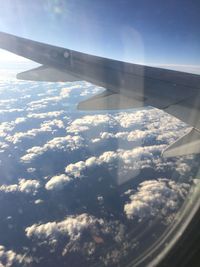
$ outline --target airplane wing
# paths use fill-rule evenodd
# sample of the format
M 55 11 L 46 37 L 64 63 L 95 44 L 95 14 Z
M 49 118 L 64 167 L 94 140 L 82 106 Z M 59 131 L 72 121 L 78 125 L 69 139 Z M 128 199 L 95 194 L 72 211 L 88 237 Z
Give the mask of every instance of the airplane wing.
M 41 43 L 1 32 L 0 35 L 0 48 L 1 48 L 34 61 L 42 65 L 41 67 L 18 74 L 17 78 L 26 80 L 43 81 L 71 81 L 84 80 L 105 88 L 105 92 L 80 103 L 77 108 L 86 110 L 103 109 L 118 109 L 151 106 L 161 109 L 189 124 L 193 127 L 192 131 L 171 145 L 164 151 L 163 155 L 167 157 L 196 153 L 200 153 L 200 76 L 192 74 L 152 67 L 133 64 L 115 60 L 94 56 L 63 48 Z

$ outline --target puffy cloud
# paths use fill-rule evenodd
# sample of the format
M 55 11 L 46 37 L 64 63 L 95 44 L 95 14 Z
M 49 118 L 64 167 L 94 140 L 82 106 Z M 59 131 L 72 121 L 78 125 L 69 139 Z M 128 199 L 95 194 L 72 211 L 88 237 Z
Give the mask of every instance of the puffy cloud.
M 87 96 L 90 96 L 94 94 L 101 93 L 99 92 L 106 90 L 103 88 L 94 86 L 88 83 L 88 88 L 85 88 L 81 90 L 80 95 L 81 96 L 85 96 L 83 97 Z
M 17 117 L 15 121 L 14 121 L 16 125 L 24 122 L 28 119 L 24 117 L 18 117 L 18 119 Z
M 97 136 L 92 142 L 100 142 L 101 140 L 113 138 L 117 139 L 118 141 L 123 140 L 131 142 L 142 141 L 148 140 L 149 138 L 153 138 L 160 143 L 170 143 L 176 140 L 180 135 L 184 135 L 188 130 L 185 126 L 185 124 L 177 119 L 162 111 L 154 108 L 148 109 L 139 110 L 131 113 L 126 112 L 122 112 L 112 115 L 112 119 L 117 127 L 117 132 L 112 128 L 112 132 L 105 131 L 105 132 L 101 131 L 98 138 Z M 179 132 L 177 135 L 177 130 Z M 109 123 L 112 125 L 112 122 Z
M 99 142 L 103 140 L 110 139 L 112 138 L 113 139 L 128 141 L 130 142 L 133 141 L 135 142 L 142 141 L 146 138 L 147 138 L 153 134 L 152 131 L 146 130 L 147 131 L 137 130 L 139 129 L 132 131 L 126 131 L 114 133 L 105 132 L 101 132 L 99 138 L 92 140 L 92 142 Z
M 31 168 L 27 168 L 27 172 L 30 173 L 32 173 L 36 171 L 36 168 L 35 168 L 29 167 Z
M 138 124 L 143 125 L 145 125 L 148 120 L 149 122 L 149 118 L 153 116 L 153 110 L 149 109 L 148 112 L 146 109 L 142 109 L 137 111 L 129 113 L 127 112 L 121 112 L 115 115 L 115 118 L 117 122 L 118 122 L 120 126 L 124 128 L 128 128 L 133 127 Z
M 71 151 L 79 149 L 84 146 L 83 139 L 83 138 L 79 136 L 74 136 L 68 135 L 64 137 L 57 137 L 49 141 L 43 146 L 36 146 L 31 148 L 27 150 L 27 154 L 21 157 L 21 161 L 25 162 L 29 162 L 34 159 L 38 156 L 43 154 L 48 151 L 53 150 L 60 150 L 67 151 L 67 150 Z
M 188 162 L 184 162 L 184 159 L 181 159 L 178 165 L 172 161 L 162 159 L 161 152 L 165 149 L 169 142 L 175 141 L 177 137 L 177 129 L 179 134 L 183 134 L 186 130 L 185 125 L 175 118 L 163 112 L 153 108 L 144 110 L 140 110 L 133 112 L 122 112 L 112 115 L 113 114 L 95 115 L 87 115 L 73 121 L 67 129 L 69 131 L 79 133 L 86 131 L 89 133 L 96 127 L 100 126 L 100 130 L 107 128 L 113 131 L 101 131 L 98 137 L 90 140 L 87 133 L 84 137 L 87 142 L 97 143 L 103 140 L 112 138 L 118 141 L 118 146 L 124 149 L 119 149 L 104 152 L 100 155 L 91 157 L 84 161 L 81 161 L 70 164 L 66 167 L 65 171 L 67 175 L 58 175 L 49 180 L 49 184 L 46 185 L 46 189 L 51 190 L 55 188 L 59 189 L 63 186 L 69 183 L 69 181 L 75 178 L 82 178 L 87 176 L 87 170 L 95 166 L 99 167 L 106 164 L 106 168 L 111 172 L 115 173 L 117 183 L 121 184 L 139 175 L 142 169 L 149 168 L 159 171 L 170 169 L 174 171 L 180 175 L 184 175 L 190 171 L 190 168 Z M 123 142 L 135 142 L 133 149 L 126 150 L 123 147 Z M 52 183 L 51 187 L 48 185 Z M 115 126 L 118 131 L 115 130 Z M 146 139 L 146 144 L 144 143 Z
M 0 191 L 8 193 L 13 192 L 22 192 L 27 194 L 31 194 L 35 195 L 40 187 L 40 182 L 37 180 L 32 180 L 20 179 L 18 184 L 6 185 L 1 185 L 0 187 Z
M 69 98 L 71 93 L 74 89 L 78 89 L 77 88 L 76 84 L 75 86 L 72 86 L 68 88 L 69 87 L 65 87 L 61 89 L 60 94 L 60 100 L 64 98 Z
M 62 120 L 55 119 L 50 121 L 45 121 L 41 124 L 41 128 L 44 132 L 45 130 L 48 131 L 52 131 L 52 128 L 55 127 L 60 128 L 64 128 L 64 124 Z
M 103 153 L 97 157 L 91 157 L 84 161 L 81 161 L 67 165 L 65 169 L 66 174 L 73 179 L 79 178 L 83 178 L 87 177 L 88 170 L 97 166 L 98 167 L 104 166 L 109 172 L 114 174 L 117 184 L 120 185 L 135 177 L 140 174 L 141 170 L 147 168 L 151 168 L 157 171 L 166 171 L 170 169 L 174 175 L 183 176 L 183 177 L 187 175 L 191 172 L 190 162 L 193 162 L 193 157 L 179 159 L 178 162 L 166 160 L 161 157 L 161 153 L 166 146 L 167 145 L 155 145 L 151 146 L 137 147 L 133 149 L 129 150 L 125 150 L 119 149 L 115 151 L 107 151 Z M 62 183 L 63 185 L 68 183 Z
M 12 98 L 9 98 L 11 99 L 1 99 L 0 102 L 0 108 L 4 110 L 8 110 L 13 107 L 13 105 L 19 100 L 15 98 L 16 99 Z
M 4 143 L 6 142 L 1 142 L 0 140 L 0 153 L 4 152 L 6 148 L 10 147 L 7 145 L 9 144 Z
M 154 108 L 146 108 L 148 109 L 139 110 L 132 112 L 122 112 L 110 114 L 103 114 L 87 115 L 80 118 L 74 120 L 67 128 L 67 132 L 78 133 L 84 136 L 88 143 L 93 143 L 92 149 L 94 149 L 94 145 L 100 147 L 101 143 L 105 144 L 105 140 L 113 139 L 114 143 L 112 142 L 110 143 L 106 142 L 108 149 L 113 149 L 113 145 L 123 149 L 127 148 L 127 142 L 131 142 L 134 143 L 134 146 L 140 146 L 143 144 L 154 144 L 156 145 L 161 144 L 166 145 L 172 143 L 182 135 L 184 135 L 188 130 L 185 124 L 174 117 L 171 116 L 164 112 Z
M 177 165 L 176 169 L 181 175 L 185 175 L 187 173 L 189 174 L 191 171 L 192 166 L 188 164 L 187 163 L 180 160 L 175 164 Z
M 40 101 L 38 104 L 38 101 L 34 101 L 32 102 L 27 104 L 28 108 L 27 106 L 26 111 L 32 111 L 30 112 L 35 111 L 36 111 L 44 109 L 47 107 L 47 104 L 42 104 Z
M 144 127 L 144 129 L 149 130 L 156 129 L 160 129 L 160 131 L 162 131 L 167 128 L 171 130 L 176 129 L 176 127 L 180 128 L 181 123 L 177 118 L 173 117 L 170 115 L 161 110 L 154 108 L 142 108 L 144 109 L 139 109 L 133 112 L 123 112 L 117 113 L 114 117 L 121 127 L 126 129 L 131 128 L 137 126 Z M 181 125 L 183 126 L 184 125 L 185 127 L 185 124 Z
M 94 86 L 91 86 L 91 84 L 84 82 L 76 82 L 74 83 L 68 83 L 68 85 L 66 88 L 66 83 L 62 83 L 58 84 L 56 90 L 52 89 L 50 89 L 45 93 L 41 93 L 37 96 L 43 97 L 41 96 L 46 96 L 43 98 L 38 100 L 32 101 L 26 106 L 28 106 L 27 110 L 30 111 L 45 108 L 50 105 L 54 105 L 57 104 L 70 97 L 72 92 L 75 91 L 79 90 L 81 96 L 85 96 L 88 94 L 92 95 L 100 90 L 101 89 Z M 91 88 L 90 89 L 90 90 L 87 89 Z
M 104 127 L 104 126 L 108 127 L 108 123 L 109 124 L 113 126 L 116 124 L 112 116 L 113 115 L 105 114 L 106 115 L 99 114 L 96 115 L 87 115 L 77 119 L 73 121 L 69 127 L 67 127 L 67 132 L 77 133 L 82 132 L 93 129 L 93 128 L 90 127 L 100 127 L 98 126 Z
M 31 263 L 31 259 L 24 255 L 18 254 L 12 250 L 6 250 L 4 246 L 0 245 L 0 266 L 2 267 L 21 266 L 25 264 L 29 264 Z
M 154 145 L 156 146 L 138 147 L 131 150 L 127 150 L 107 151 L 105 152 L 98 157 L 90 157 L 85 161 L 81 161 L 74 163 L 70 164 L 65 168 L 65 172 L 70 176 L 77 178 L 81 177 L 81 173 L 85 170 L 89 168 L 93 168 L 95 166 L 101 166 L 106 164 L 108 170 L 113 171 L 117 171 L 116 175 L 117 183 L 120 184 L 139 174 L 142 168 L 149 167 L 153 166 L 153 156 L 160 153 L 163 149 L 165 145 Z
M 38 199 L 33 202 L 37 205 L 40 204 L 42 204 L 44 201 L 42 199 Z
M 124 211 L 128 219 L 138 218 L 141 219 L 157 216 L 163 218 L 169 219 L 168 216 L 170 216 L 176 212 L 180 206 L 180 205 L 185 198 L 191 185 L 184 183 L 176 183 L 175 181 L 167 179 L 160 179 L 154 180 L 145 181 L 140 184 L 138 189 L 136 193 L 129 195 L 130 200 L 124 207 Z
M 1 109 L 0 111 L 0 115 L 4 115 L 8 113 L 15 113 L 25 111 L 23 109 L 15 108 L 11 108 L 7 109 Z
M 50 111 L 52 112 L 38 113 L 31 113 L 26 116 L 29 118 L 33 118 L 42 119 L 51 118 L 55 118 L 60 116 L 65 112 L 63 111 Z
M 52 240 L 56 239 L 61 235 L 68 235 L 71 240 L 75 240 L 79 238 L 83 231 L 88 228 L 93 226 L 98 223 L 102 224 L 103 220 L 96 219 L 96 218 L 85 213 L 77 216 L 73 215 L 74 216 L 69 216 L 65 219 L 63 221 L 57 222 L 50 222 L 43 224 L 34 224 L 31 226 L 26 228 L 25 231 L 28 238 L 35 236 L 40 239 L 43 238 L 48 238 Z
M 149 108 L 142 110 L 135 110 L 131 112 L 114 112 L 83 116 L 82 113 L 76 113 L 76 119 L 72 121 L 67 130 L 71 134 L 64 137 L 58 137 L 51 140 L 45 140 L 41 147 L 35 146 L 23 152 L 27 144 L 15 147 L 20 149 L 19 156 L 24 155 L 20 160 L 27 162 L 46 152 L 61 150 L 67 151 L 71 163 L 65 169 L 66 173 L 50 176 L 45 185 L 46 190 L 58 190 L 74 179 L 87 179 L 88 175 L 96 173 L 90 171 L 93 167 L 97 168 L 97 175 L 101 175 L 101 169 L 108 171 L 120 184 L 135 177 L 146 168 L 150 168 L 155 171 L 159 171 L 159 177 L 167 170 L 176 170 L 181 176 L 191 171 L 188 162 L 183 160 L 165 161 L 160 156 L 161 152 L 169 142 L 173 141 L 183 133 L 185 126 L 176 119 L 156 109 Z M 112 249 L 106 248 L 105 255 L 100 255 L 104 263 L 110 265 L 119 262 L 126 248 L 130 248 L 132 241 L 127 238 L 131 232 L 124 233 L 125 225 L 114 224 L 114 215 L 110 221 L 102 220 L 87 214 L 69 216 L 60 221 L 45 222 L 43 216 L 39 217 L 42 223 L 35 223 L 26 228 L 26 235 L 33 240 L 32 253 L 38 256 L 37 246 L 46 246 L 52 243 L 51 252 L 55 249 L 57 256 L 61 250 L 63 256 L 73 250 L 77 253 L 84 251 L 87 259 L 94 254 L 95 246 L 108 240 L 112 243 Z M 67 113 L 58 109 L 65 106 L 63 99 L 71 97 L 73 91 L 78 88 L 78 95 L 71 99 L 73 103 L 80 98 L 99 90 L 95 87 L 85 83 L 67 84 L 61 84 L 57 86 L 45 83 L 46 90 L 41 83 L 35 83 L 36 91 L 31 88 L 29 98 L 22 100 L 27 113 L 27 118 L 21 117 L 0 125 L 0 135 L 7 141 L 16 143 L 26 138 L 31 138 L 41 133 L 53 131 L 65 127 L 64 119 Z M 149 218 L 149 216 L 169 216 L 175 212 L 188 191 L 187 185 L 180 184 L 164 179 L 159 179 L 140 184 L 137 191 L 133 189 L 128 192 L 124 198 L 131 197 L 124 207 L 125 215 L 129 218 Z M 9 192 L 21 192 L 35 194 L 38 190 L 40 185 L 39 181 L 22 179 L 14 185 L 0 185 L 0 191 Z M 106 213 L 107 204 L 103 191 L 98 193 L 96 201 L 100 208 L 98 215 Z M 88 153 L 74 160 L 71 151 L 84 147 Z M 18 133 L 13 131 L 18 123 L 27 122 L 25 127 L 16 127 Z M 35 125 L 38 121 L 42 124 L 35 129 L 30 129 L 31 121 Z M 42 200 L 38 199 L 30 202 L 34 205 L 40 205 Z M 27 171 L 30 173 L 37 170 L 30 167 Z M 109 142 L 103 141 L 111 138 L 116 140 Z M 45 199 L 44 208 L 49 205 Z M 73 136 L 76 132 L 82 136 Z M 2 142 L 2 148 L 8 144 Z M 157 212 L 159 204 L 161 212 Z M 46 108 L 40 112 L 40 108 Z M 37 166 L 41 163 L 37 160 Z M 88 205 L 88 211 L 92 208 Z M 75 186 L 79 185 L 76 180 Z M 20 88 L 17 93 L 21 93 Z M 96 147 L 100 147 L 99 151 Z M 39 251 L 43 251 L 40 247 Z
M 4 137 L 8 135 L 8 133 L 12 131 L 13 130 L 15 125 L 14 122 L 4 122 L 0 124 L 0 137 Z
M 106 252 L 99 257 L 99 261 L 106 262 L 109 264 L 114 263 L 118 263 L 122 256 L 128 255 L 128 249 L 132 248 L 132 241 L 129 242 L 127 247 L 126 240 L 125 226 L 118 221 L 115 220 L 111 221 L 106 221 L 102 219 L 97 219 L 97 218 L 86 213 L 82 213 L 84 214 L 68 216 L 63 220 L 59 222 L 54 221 L 41 224 L 34 224 L 30 226 L 25 229 L 26 235 L 27 237 L 32 239 L 42 241 L 36 244 L 40 246 L 43 244 L 47 245 L 51 247 L 51 252 L 54 251 L 57 255 L 62 247 L 62 256 L 65 256 L 75 252 L 84 256 L 88 260 L 92 259 L 99 246 L 100 245 L 107 242 L 107 240 L 111 240 L 113 246 L 107 246 Z M 115 250 L 119 257 L 108 258 L 107 253 L 112 253 L 114 244 L 115 246 Z M 66 239 L 61 238 L 62 236 Z M 56 249 L 59 248 L 59 251 Z
M 59 175 L 55 176 L 54 176 L 46 183 L 45 188 L 48 190 L 56 189 L 60 189 L 65 185 L 69 183 L 71 179 L 70 177 L 64 174 Z
M 64 128 L 64 125 L 62 121 L 57 119 L 55 119 L 51 121 L 46 121 L 41 124 L 40 127 L 41 128 L 32 129 L 26 132 L 17 132 L 13 135 L 14 136 L 10 135 L 4 139 L 15 144 L 19 142 L 24 138 L 32 138 L 38 135 L 39 134 L 49 132 L 55 132 L 57 129 Z
M 17 118 L 15 121 L 8 122 L 4 122 L 0 123 L 0 137 L 4 137 L 9 136 L 9 133 L 12 132 L 16 125 L 20 124 L 21 123 L 26 121 L 26 118 L 22 117 Z
M 83 81 L 79 82 L 74 82 L 69 85 L 66 87 L 61 88 L 60 94 L 59 94 L 61 99 L 65 98 L 69 98 L 73 92 L 77 92 L 78 89 L 78 93 L 80 96 L 84 96 L 96 94 L 96 93 L 101 91 L 104 90 L 103 88 L 95 86 L 87 82 Z
M 1 99 L 0 101 L 0 105 L 9 104 L 17 102 L 18 100 L 14 98 L 10 98 L 12 99 Z
M 49 190 L 57 189 L 57 190 L 61 189 L 71 181 L 78 178 L 78 179 L 83 178 L 87 176 L 84 172 L 90 168 L 97 166 L 107 165 L 107 169 L 111 172 L 115 172 L 116 182 L 120 185 L 126 182 L 130 179 L 132 179 L 140 173 L 142 169 L 149 168 L 153 168 L 158 171 L 170 168 L 179 173 L 179 175 L 184 175 L 190 172 L 190 165 L 181 161 L 177 165 L 172 162 L 162 161 L 162 159 L 158 157 L 154 157 L 154 155 L 160 154 L 164 147 L 164 145 L 160 145 L 158 146 L 140 147 L 130 150 L 107 151 L 98 157 L 90 157 L 85 161 L 81 161 L 67 165 L 65 171 L 67 175 L 63 174 L 56 176 L 52 177 L 46 184 L 46 189 Z
M 30 180 L 20 179 L 19 182 L 19 186 L 18 184 L 19 190 L 19 191 L 27 193 L 31 193 L 35 194 L 39 188 L 40 186 L 40 182 L 37 180 Z
M 55 103 L 60 101 L 60 97 L 58 96 L 49 96 L 51 97 L 46 97 L 39 100 L 32 101 L 26 105 L 28 106 L 27 111 L 31 111 L 43 108 L 45 108 L 51 103 Z

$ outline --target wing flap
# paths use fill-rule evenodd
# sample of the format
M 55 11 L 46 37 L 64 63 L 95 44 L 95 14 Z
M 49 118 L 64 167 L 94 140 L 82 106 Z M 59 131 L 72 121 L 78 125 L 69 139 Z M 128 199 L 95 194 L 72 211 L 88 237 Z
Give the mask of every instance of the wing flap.
M 193 128 L 191 131 L 176 141 L 172 144 L 165 150 L 164 149 L 163 155 L 165 158 L 172 157 L 182 156 L 192 154 L 199 154 L 200 152 L 200 132 Z
M 78 109 L 81 110 L 114 110 L 121 109 L 136 108 L 143 107 L 144 105 L 144 99 L 139 96 L 135 96 L 135 98 L 129 98 L 120 94 L 116 94 L 106 90 L 102 93 L 95 96 L 79 103 L 78 105 Z
M 20 79 L 25 80 L 38 81 L 57 82 L 72 82 L 80 80 L 78 77 L 68 72 L 64 72 L 61 70 L 55 68 L 44 66 L 40 66 L 40 67 L 33 69 L 17 74 L 17 78 Z

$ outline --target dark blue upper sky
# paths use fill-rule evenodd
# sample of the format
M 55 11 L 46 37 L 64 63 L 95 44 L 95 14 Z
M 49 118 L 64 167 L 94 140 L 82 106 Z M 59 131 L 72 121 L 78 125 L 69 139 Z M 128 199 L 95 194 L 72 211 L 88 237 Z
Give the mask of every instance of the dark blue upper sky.
M 23 0 L 8 0 L 1 2 L 0 15 L 0 30 L 25 37 L 84 52 L 133 62 L 145 63 L 174 64 L 183 64 L 200 65 L 200 4 L 199 0 L 170 0 L 166 1 L 156 0 L 67 0 L 45 0 L 41 1 Z

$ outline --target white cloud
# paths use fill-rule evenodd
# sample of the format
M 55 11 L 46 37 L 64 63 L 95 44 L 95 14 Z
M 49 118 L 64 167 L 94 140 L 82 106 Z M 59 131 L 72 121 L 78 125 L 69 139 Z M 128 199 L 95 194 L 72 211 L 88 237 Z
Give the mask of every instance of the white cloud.
M 104 166 L 111 173 L 115 173 L 116 184 L 120 185 L 135 177 L 137 177 L 143 169 L 147 168 L 151 168 L 157 171 L 171 170 L 174 174 L 176 173 L 180 176 L 184 176 L 189 174 L 191 170 L 190 161 L 186 161 L 186 158 L 179 159 L 178 163 L 173 161 L 167 161 L 163 159 L 160 155 L 166 145 L 156 145 L 152 146 L 138 147 L 130 150 L 125 150 L 119 149 L 115 151 L 107 151 L 103 153 L 98 157 L 90 157 L 85 161 L 81 161 L 67 165 L 65 169 L 66 174 L 72 179 L 81 178 L 87 177 L 87 171 L 91 168 L 98 166 Z
M 89 92 L 91 96 L 92 95 L 101 89 L 94 86 L 92 86 L 88 92 L 88 88 L 91 87 L 91 84 L 84 82 L 78 82 L 74 83 L 68 83 L 68 85 L 66 88 L 66 83 L 61 83 L 58 86 L 57 90 L 51 89 L 49 89 L 46 93 L 42 93 L 37 96 L 47 96 L 43 98 L 38 100 L 32 101 L 26 105 L 29 107 L 27 109 L 28 111 L 35 110 L 43 108 L 45 108 L 50 105 L 54 105 L 57 104 L 65 99 L 68 99 L 71 95 L 72 92 L 75 91 L 79 90 L 78 93 L 80 92 L 80 96 L 87 95 Z M 57 93 L 57 95 L 54 94 Z M 49 95 L 49 96 L 46 95 L 50 94 Z M 64 86 L 65 84 L 65 88 Z
M 92 85 L 88 83 L 89 84 L 85 84 L 88 85 L 88 88 L 85 88 L 81 90 L 80 95 L 81 96 L 85 96 L 83 97 L 87 96 L 90 96 L 94 94 L 101 93 L 99 92 L 106 90 L 103 88 L 94 86 L 90 86 Z
M 57 129 L 64 128 L 64 125 L 62 121 L 57 119 L 55 119 L 51 121 L 46 121 L 41 124 L 39 128 L 32 129 L 26 132 L 16 132 L 13 136 L 9 135 L 9 136 L 5 138 L 6 140 L 15 144 L 19 142 L 24 138 L 31 138 L 35 137 L 39 134 L 48 132 L 52 132 L 52 133 L 56 131 Z
M 38 100 L 32 101 L 26 105 L 30 106 L 29 107 L 34 109 L 34 107 L 38 105 L 42 105 L 46 107 L 49 103 L 54 102 L 59 102 L 61 98 L 58 96 L 48 96 L 50 97 L 46 97 Z
M 24 122 L 28 119 L 24 117 L 18 117 L 14 122 L 16 125 Z
M 12 132 L 16 125 L 20 124 L 21 123 L 26 121 L 26 118 L 22 117 L 18 117 L 20 118 L 16 118 L 15 121 L 5 122 L 0 123 L 0 137 L 4 137 L 9 136 L 9 133 Z
M 48 121 L 44 121 L 41 125 L 41 129 L 44 129 L 44 132 L 46 128 L 46 131 L 51 131 L 53 127 L 62 128 L 64 128 L 64 124 L 62 120 L 54 119 L 55 120 Z
M 88 259 L 95 253 L 99 245 L 104 243 L 106 241 L 103 239 L 108 239 L 112 240 L 112 244 L 117 244 L 117 250 L 120 254 L 120 256 L 126 255 L 128 250 L 127 248 L 126 241 L 125 226 L 118 221 L 113 220 L 111 221 L 105 221 L 105 220 L 96 218 L 86 213 L 78 215 L 67 216 L 64 220 L 57 222 L 55 221 L 42 224 L 35 224 L 25 229 L 26 235 L 28 238 L 32 238 L 34 240 L 38 239 L 41 245 L 45 240 L 45 246 L 48 245 L 51 247 L 51 251 L 55 251 L 55 253 L 60 253 L 55 249 L 59 248 L 59 252 L 62 247 L 62 256 L 68 255 L 68 254 L 76 252 L 81 254 Z M 103 253 L 100 259 L 99 257 L 99 261 L 105 262 L 105 256 Z M 114 258 L 106 260 L 110 264 L 114 262 Z M 113 251 L 113 248 L 108 247 L 106 253 Z M 87 232 L 87 238 L 82 234 Z M 132 245 L 131 241 L 129 243 L 129 249 Z M 120 258 L 119 256 L 116 262 L 119 262 Z M 61 236 L 66 237 L 62 240 Z M 121 249 L 124 251 L 121 253 Z
M 7 107 L 17 102 L 18 100 L 15 98 L 12 98 L 8 99 L 1 99 L 0 102 L 0 106 Z
M 129 196 L 130 200 L 124 207 L 124 211 L 127 217 L 127 218 L 131 219 L 135 218 L 142 219 L 157 216 L 161 218 L 170 219 L 168 217 L 177 212 L 178 208 L 179 208 L 181 203 L 187 195 L 190 185 L 185 183 L 177 183 L 171 180 L 167 179 L 160 179 L 154 180 L 145 181 L 140 184 L 136 193 Z
M 84 146 L 83 139 L 82 137 L 78 136 L 72 136 L 68 135 L 64 137 L 57 137 L 49 141 L 43 146 L 36 146 L 31 148 L 27 150 L 27 154 L 21 157 L 21 161 L 25 162 L 29 162 L 36 158 L 38 156 L 43 154 L 48 151 L 53 150 L 60 150 L 67 151 L 67 150 L 71 151 L 79 149 Z
M 38 113 L 31 113 L 26 116 L 29 118 L 33 118 L 42 119 L 51 118 L 55 118 L 60 116 L 65 112 L 63 111 L 50 111 L 52 112 Z
M 0 153 L 4 152 L 6 148 L 10 147 L 7 145 L 9 144 L 4 143 L 6 142 L 1 142 L 0 140 Z
M 73 177 L 78 178 L 82 177 L 82 172 L 87 169 L 96 166 L 107 165 L 106 168 L 111 171 L 115 171 L 117 176 L 115 181 L 119 184 L 123 183 L 130 179 L 139 174 L 140 171 L 144 168 L 153 166 L 153 158 L 154 154 L 158 154 L 162 151 L 165 146 L 163 145 L 154 146 L 142 147 L 137 147 L 131 150 L 127 150 L 107 151 L 105 152 L 98 157 L 90 157 L 85 161 L 81 161 L 74 163 L 68 165 L 65 169 L 66 174 Z
M 42 199 L 38 199 L 33 202 L 37 205 L 40 204 L 42 204 L 44 201 Z
M 71 179 L 70 177 L 64 174 L 59 175 L 55 176 L 54 176 L 46 183 L 45 188 L 48 190 L 56 189 L 60 189 L 65 185 L 69 183 Z
M 99 126 L 103 127 L 108 125 L 109 124 L 113 126 L 116 124 L 112 116 L 108 114 L 103 115 L 99 114 L 101 115 L 87 115 L 73 121 L 69 127 L 67 127 L 67 132 L 76 133 L 87 131 L 92 129 L 95 127 L 99 127 Z
M 59 102 L 61 98 L 58 96 L 48 96 L 50 97 L 43 98 L 39 100 L 32 101 L 27 104 L 28 108 L 27 109 L 28 111 L 40 109 L 38 108 L 46 108 L 50 103 L 54 103 Z
M 143 147 L 130 150 L 118 150 L 117 152 L 109 151 L 105 152 L 98 157 L 90 157 L 85 161 L 81 161 L 74 163 L 68 165 L 65 169 L 66 174 L 62 174 L 54 176 L 46 183 L 45 188 L 48 190 L 60 189 L 74 179 L 87 177 L 87 174 L 83 173 L 85 171 L 96 166 L 107 165 L 106 168 L 111 172 L 115 172 L 116 177 L 116 181 L 119 185 L 124 183 L 138 175 L 142 169 L 151 167 L 158 171 L 171 168 L 170 169 L 177 172 L 180 175 L 184 175 L 188 174 L 191 170 L 189 163 L 185 163 L 183 158 L 178 164 L 170 162 L 162 161 L 162 159 L 158 157 L 153 157 L 154 153 L 160 153 L 164 146 L 162 145 L 160 146 Z
M 31 226 L 26 228 L 25 231 L 28 238 L 33 237 L 35 236 L 40 239 L 42 238 L 45 239 L 47 238 L 52 240 L 56 239 L 61 235 L 68 235 L 71 240 L 74 240 L 79 239 L 81 234 L 82 234 L 83 230 L 93 226 L 98 223 L 102 224 L 103 220 L 96 219 L 96 218 L 85 213 L 80 215 L 74 216 L 69 216 L 65 219 L 63 221 L 57 222 L 50 222 L 43 224 L 34 224 Z
M 10 108 L 8 109 L 1 109 L 0 111 L 0 115 L 5 115 L 7 113 L 13 113 L 22 112 L 23 110 L 24 109 L 14 108 Z
M 30 264 L 32 259 L 24 255 L 18 254 L 12 250 L 6 250 L 4 246 L 0 245 L 0 266 L 2 267 L 21 266 L 25 264 Z
M 189 173 L 188 174 L 190 173 L 192 168 L 191 163 L 190 165 L 185 162 L 184 162 L 180 160 L 178 160 L 176 164 L 177 165 L 176 169 L 181 175 L 185 175 L 185 173 Z
M 6 185 L 1 185 L 0 187 L 0 191 L 7 193 L 14 192 L 22 192 L 27 194 L 31 194 L 35 195 L 40 187 L 40 182 L 37 180 L 33 180 L 19 179 L 19 183 L 18 184 Z
M 66 131 L 79 132 L 88 131 L 84 137 L 87 142 L 98 143 L 106 139 L 114 138 L 118 141 L 117 143 L 119 148 L 114 151 L 107 151 L 98 156 L 89 157 L 86 161 L 81 161 L 67 165 L 65 171 L 68 178 L 63 180 L 58 178 L 65 177 L 65 175 L 56 177 L 56 188 L 61 188 L 74 178 L 82 178 L 87 176 L 87 170 L 96 166 L 106 165 L 107 170 L 114 173 L 115 172 L 117 184 L 121 184 L 139 175 L 142 169 L 149 168 L 159 171 L 170 169 L 182 175 L 184 175 L 190 171 L 188 162 L 184 163 L 184 159 L 180 159 L 179 168 L 174 162 L 164 160 L 161 156 L 161 152 L 165 149 L 169 142 L 173 142 L 177 139 L 179 135 L 184 134 L 187 129 L 184 124 L 177 119 L 163 112 L 153 108 L 144 110 L 139 110 L 135 112 L 121 112 L 114 115 L 110 114 L 98 115 L 87 115 L 73 121 Z M 100 126 L 100 129 L 105 129 L 106 127 L 112 130 L 111 132 L 107 131 L 101 132 L 97 131 L 98 138 L 90 139 L 89 131 L 92 131 L 96 126 Z M 134 142 L 133 148 L 128 150 L 124 148 L 124 142 Z M 144 144 L 149 138 L 149 144 L 154 144 L 152 145 Z M 118 130 L 118 132 L 115 132 L 115 125 Z M 48 189 L 54 189 L 53 185 L 52 187 Z M 120 128 L 124 131 L 119 131 Z
M 105 114 L 87 115 L 80 118 L 74 120 L 67 128 L 67 132 L 74 133 L 84 134 L 84 138 L 90 142 L 99 146 L 101 141 L 111 139 L 115 139 L 117 142 L 119 147 L 124 148 L 125 142 L 133 142 L 138 143 L 138 147 L 144 142 L 152 141 L 160 143 L 167 144 L 174 142 L 180 135 L 184 135 L 188 130 L 185 124 L 177 119 L 162 111 L 154 108 L 150 108 L 141 110 L 139 110 L 132 112 L 122 112 L 111 114 Z
M 29 167 L 31 168 L 27 168 L 27 172 L 30 173 L 36 172 L 36 168 Z
M 119 124 L 120 126 L 124 128 L 128 128 L 133 127 L 138 124 L 143 125 L 147 122 L 145 121 L 148 120 L 149 122 L 149 118 L 154 114 L 152 114 L 154 110 L 153 109 L 149 109 L 148 111 L 145 109 L 141 110 L 140 110 L 133 112 L 129 113 L 125 112 L 121 112 L 117 114 L 116 113 L 115 119 Z
M 140 141 L 140 142 L 144 141 L 145 138 L 148 138 L 148 136 L 152 136 L 152 131 L 148 130 L 144 131 L 136 129 L 137 130 L 131 131 L 126 131 L 114 133 L 105 132 L 101 132 L 99 136 L 100 137 L 91 141 L 94 142 L 99 142 L 103 140 L 112 139 L 122 140 L 131 142 L 132 141 L 136 142 Z
M 14 122 L 4 122 L 0 124 L 0 137 L 4 137 L 10 132 L 13 130 L 15 125 Z

